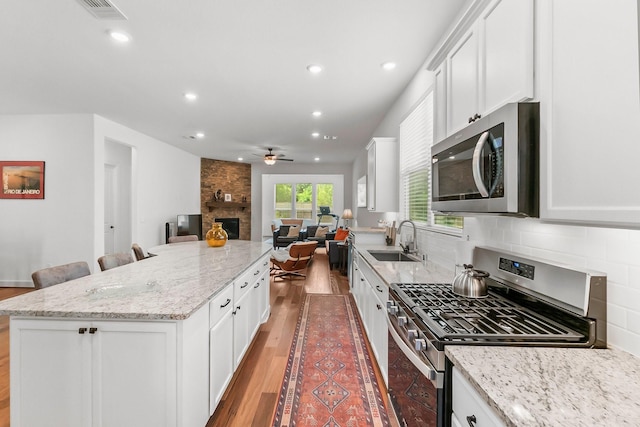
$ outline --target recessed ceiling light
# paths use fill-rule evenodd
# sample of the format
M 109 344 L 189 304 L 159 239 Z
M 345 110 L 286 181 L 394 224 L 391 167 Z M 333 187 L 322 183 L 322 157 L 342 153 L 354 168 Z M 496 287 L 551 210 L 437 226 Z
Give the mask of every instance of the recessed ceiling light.
M 113 39 L 119 42 L 125 43 L 129 41 L 130 41 L 130 36 L 127 34 L 121 31 L 110 30 L 108 33 L 112 39 Z
M 242 157 L 238 157 L 237 160 L 239 161 L 243 161 L 243 158 Z
M 323 137 L 324 140 L 336 140 L 337 138 L 337 136 L 325 135 Z
M 315 111 L 311 114 L 315 117 L 319 117 L 322 116 L 322 112 L 320 111 Z
M 307 66 L 307 69 L 310 73 L 315 74 L 321 73 L 323 69 L 322 66 L 316 64 L 312 64 Z
M 192 92 L 186 92 L 184 95 L 185 98 L 190 101 L 193 101 L 197 99 L 197 94 L 196 94 Z
M 385 62 L 380 66 L 385 70 L 392 70 L 396 68 L 396 63 L 394 62 Z
M 320 134 L 318 132 L 314 132 L 310 135 L 314 138 L 318 138 Z
M 205 134 L 202 132 L 197 132 L 195 135 L 196 137 L 200 139 L 203 138 L 204 138 Z
M 315 162 L 316 160 L 316 162 L 320 160 L 320 158 L 319 157 L 315 157 L 314 160 Z

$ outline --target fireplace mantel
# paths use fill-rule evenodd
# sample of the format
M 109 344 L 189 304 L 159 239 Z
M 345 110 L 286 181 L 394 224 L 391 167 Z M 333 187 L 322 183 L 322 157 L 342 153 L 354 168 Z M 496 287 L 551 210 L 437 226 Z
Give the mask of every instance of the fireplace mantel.
M 234 202 L 214 201 L 210 201 L 205 204 L 208 208 L 210 213 L 213 209 L 220 208 L 240 208 L 243 210 L 248 207 L 250 208 L 251 204 L 250 202 Z

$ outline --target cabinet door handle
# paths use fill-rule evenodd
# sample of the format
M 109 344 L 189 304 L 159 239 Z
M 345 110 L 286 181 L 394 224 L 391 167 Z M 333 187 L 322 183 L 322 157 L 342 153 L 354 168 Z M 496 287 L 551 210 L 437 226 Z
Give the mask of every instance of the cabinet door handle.
M 381 293 L 383 293 L 383 289 L 381 289 L 379 285 L 376 285 L 376 290 L 380 292 Z
M 377 309 L 380 310 L 382 309 L 382 307 L 379 303 L 377 304 L 376 305 Z
M 78 331 L 79 334 L 84 334 L 87 330 L 87 328 L 79 328 Z
M 476 416 L 474 415 L 470 415 L 472 416 L 467 416 L 466 419 L 468 423 L 469 427 L 475 427 L 477 421 L 476 420 Z
M 474 117 L 469 117 L 468 119 L 468 123 L 472 123 L 474 121 L 473 118 Z
M 244 285 L 241 285 L 241 289 L 246 288 L 244 287 L 248 286 L 249 282 L 245 282 Z
M 481 118 L 481 115 L 477 113 L 476 113 L 473 118 L 474 118 L 474 121 Z
M 257 270 L 254 274 L 254 276 L 259 274 L 260 272 L 260 270 Z
M 254 285 L 254 289 L 259 287 L 260 286 L 260 282 L 257 282 L 255 286 Z
M 228 297 L 226 301 L 224 304 L 220 305 L 220 308 L 223 308 L 227 306 L 231 301 Z
M 90 328 L 89 329 L 89 333 L 92 334 L 96 334 L 94 333 L 98 330 L 97 329 L 96 327 L 92 327 Z

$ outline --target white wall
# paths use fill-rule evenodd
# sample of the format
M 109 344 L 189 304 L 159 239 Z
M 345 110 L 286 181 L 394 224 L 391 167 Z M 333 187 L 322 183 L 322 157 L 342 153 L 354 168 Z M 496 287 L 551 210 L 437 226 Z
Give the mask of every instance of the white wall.
M 200 158 L 131 129 L 99 116 L 95 116 L 95 130 L 94 143 L 96 147 L 95 166 L 96 181 L 94 202 L 96 206 L 94 213 L 94 223 L 101 226 L 104 222 L 103 195 L 103 181 L 104 145 L 105 141 L 112 141 L 131 146 L 133 151 L 132 190 L 132 240 L 142 246 L 145 250 L 153 246 L 164 243 L 165 223 L 170 221 L 175 222 L 176 215 L 184 213 L 200 213 Z M 97 254 L 103 252 L 104 240 L 102 228 L 96 226 L 95 245 L 94 249 Z
M 103 252 L 105 141 L 114 141 L 132 147 L 133 171 L 132 175 L 133 239 L 146 248 L 162 243 L 164 238 L 164 224 L 182 212 L 200 212 L 200 158 L 101 117 L 90 115 L 2 115 L 0 121 L 0 160 L 45 160 L 45 200 L 30 200 L 0 199 L 0 286 L 31 286 L 31 273 L 38 269 L 75 261 L 86 261 L 95 272 L 97 268 L 97 259 Z
M 31 272 L 45 267 L 83 260 L 91 265 L 96 262 L 93 256 L 94 232 L 92 220 L 95 208 L 93 201 L 94 185 L 93 162 L 94 147 L 92 143 L 93 133 L 93 121 L 91 115 L 2 115 L 0 119 L 0 160 L 24 160 L 45 161 L 45 200 L 0 199 L 0 285 L 31 285 Z

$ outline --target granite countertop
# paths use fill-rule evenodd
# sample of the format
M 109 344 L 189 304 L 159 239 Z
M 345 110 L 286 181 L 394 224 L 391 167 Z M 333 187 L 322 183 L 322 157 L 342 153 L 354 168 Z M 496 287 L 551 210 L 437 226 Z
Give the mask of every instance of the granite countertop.
M 360 245 L 356 244 L 355 248 L 362 257 L 387 284 L 396 283 L 453 283 L 454 272 L 440 265 L 430 261 L 424 262 L 406 262 L 378 261 L 368 252 L 369 250 L 380 251 L 393 251 L 402 252 L 402 248 L 398 246 L 376 245 Z
M 640 426 L 640 359 L 628 353 L 613 349 L 584 349 L 516 347 L 447 346 L 445 350 L 447 356 L 507 426 L 529 427 L 546 426 Z
M 229 284 L 252 264 L 272 249 L 271 245 L 260 242 L 234 240 L 219 248 L 208 247 L 205 241 L 178 243 L 149 249 L 157 256 L 102 272 L 98 271 L 88 276 L 11 298 L 0 302 L 0 315 L 69 318 L 180 320 L 187 318 Z
M 385 233 L 386 231 L 384 227 L 351 227 L 350 226 L 349 231 L 357 234 L 358 233 Z

